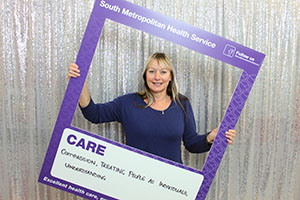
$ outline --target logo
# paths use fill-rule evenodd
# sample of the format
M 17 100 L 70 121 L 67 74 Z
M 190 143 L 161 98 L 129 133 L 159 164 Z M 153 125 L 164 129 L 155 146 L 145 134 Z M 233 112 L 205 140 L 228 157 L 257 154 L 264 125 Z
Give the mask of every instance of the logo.
M 234 46 L 227 44 L 226 44 L 224 49 L 223 52 L 224 55 L 232 58 L 234 55 L 236 51 L 236 48 Z

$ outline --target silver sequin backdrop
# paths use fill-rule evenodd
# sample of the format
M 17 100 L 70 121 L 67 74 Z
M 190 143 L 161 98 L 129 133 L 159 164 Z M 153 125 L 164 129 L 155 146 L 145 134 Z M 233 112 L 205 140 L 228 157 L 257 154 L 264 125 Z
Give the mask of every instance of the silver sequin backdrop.
M 142 0 L 131 0 L 131 2 L 216 34 L 266 54 L 266 58 L 236 127 L 237 133 L 236 141 L 227 149 L 208 195 L 207 199 L 239 200 L 244 199 L 267 200 L 300 200 L 300 163 L 299 159 L 300 137 L 300 6 L 299 0 Z M 75 60 L 93 4 L 93 0 L 0 0 L 0 165 L 0 200 L 8 200 L 83 199 L 37 182 L 38 177 L 64 94 L 67 84 L 66 78 L 68 65 Z M 156 37 L 108 20 L 105 24 L 92 64 L 88 77 L 90 91 L 95 101 L 104 102 L 126 93 L 138 91 L 141 86 L 141 74 L 145 59 L 151 54 L 157 51 L 168 53 L 176 69 L 180 92 L 188 96 L 192 104 L 197 124 L 197 131 L 201 134 L 215 127 L 220 123 L 241 73 L 239 69 Z M 78 109 L 74 115 L 73 125 L 120 142 L 124 141 L 122 127 L 117 123 L 94 125 L 87 122 Z M 188 153 L 184 150 L 183 159 L 185 164 L 199 169 L 203 167 L 207 154 L 195 155 Z

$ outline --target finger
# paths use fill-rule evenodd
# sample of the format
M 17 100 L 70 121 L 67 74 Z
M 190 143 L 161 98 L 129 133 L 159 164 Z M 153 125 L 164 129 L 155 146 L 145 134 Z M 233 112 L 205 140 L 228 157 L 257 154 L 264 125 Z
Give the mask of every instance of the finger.
M 225 135 L 227 139 L 234 140 L 235 136 L 235 134 L 228 132 L 227 131 Z
M 76 78 L 80 76 L 81 75 L 73 72 L 69 73 L 68 72 L 67 80 L 70 80 L 72 78 Z
M 80 76 L 80 71 L 78 65 L 75 63 L 71 63 L 69 66 L 68 76 L 67 77 L 69 81 L 70 79 L 71 78 L 76 78 Z
M 227 139 L 228 144 L 232 144 L 235 138 L 235 133 L 233 132 L 227 131 L 225 135 Z
M 232 144 L 234 142 L 232 140 L 228 139 L 227 140 L 228 144 Z
M 80 73 L 78 73 L 74 71 L 69 71 L 68 76 L 71 77 L 76 78 L 80 76 Z
M 236 136 L 236 131 L 234 130 L 229 130 L 225 132 L 227 133 L 225 134 L 230 135 L 234 137 Z
M 231 137 L 230 137 L 226 137 L 227 141 L 231 141 L 231 142 L 235 139 Z
M 74 63 L 71 63 L 69 67 L 69 71 L 70 70 L 77 72 L 80 72 L 78 65 Z
M 237 135 L 234 133 L 230 132 L 226 132 L 225 135 L 229 137 L 233 138 Z
M 228 137 L 226 137 L 227 139 L 228 144 L 232 144 L 234 140 L 234 138 Z

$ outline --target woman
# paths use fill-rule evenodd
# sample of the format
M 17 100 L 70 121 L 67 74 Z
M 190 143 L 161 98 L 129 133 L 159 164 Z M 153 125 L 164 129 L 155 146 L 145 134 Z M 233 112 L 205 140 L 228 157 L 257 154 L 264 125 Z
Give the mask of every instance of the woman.
M 132 93 L 121 96 L 110 102 L 102 104 L 95 104 L 90 96 L 86 81 L 79 100 L 79 104 L 83 114 L 88 120 L 94 123 L 101 123 L 115 121 L 121 122 L 125 130 L 127 146 L 128 145 L 139 149 L 177 162 L 182 164 L 181 153 L 181 141 L 183 141 L 184 145 L 189 152 L 196 153 L 200 153 L 208 151 L 217 134 L 218 128 L 205 135 L 197 135 L 194 116 L 190 102 L 186 97 L 178 93 L 174 70 L 170 60 L 164 53 L 155 53 L 146 60 L 145 68 L 143 73 L 144 89 L 137 93 Z M 80 76 L 80 71 L 77 65 L 73 63 L 69 68 L 68 79 Z M 236 134 L 235 130 L 230 130 L 225 133 L 229 144 L 233 142 Z

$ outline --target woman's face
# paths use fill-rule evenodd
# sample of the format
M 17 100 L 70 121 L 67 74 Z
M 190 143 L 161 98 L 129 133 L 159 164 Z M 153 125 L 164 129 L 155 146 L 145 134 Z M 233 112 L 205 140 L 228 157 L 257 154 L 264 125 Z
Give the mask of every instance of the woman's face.
M 169 82 L 172 80 L 172 77 L 170 69 L 166 67 L 160 65 L 156 59 L 155 59 L 147 66 L 146 75 L 146 81 L 149 88 L 152 94 L 165 93 L 166 93 Z

